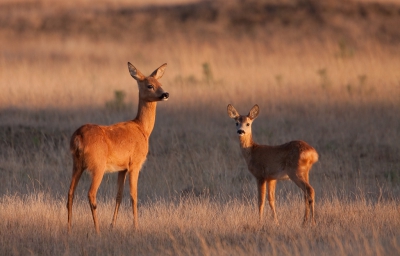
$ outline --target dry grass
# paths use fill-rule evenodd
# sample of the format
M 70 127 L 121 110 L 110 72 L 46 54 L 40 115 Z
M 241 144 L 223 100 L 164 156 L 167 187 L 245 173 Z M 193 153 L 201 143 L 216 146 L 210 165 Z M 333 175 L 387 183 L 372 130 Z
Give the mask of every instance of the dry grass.
M 355 37 L 337 32 L 326 24 L 320 31 L 313 21 L 306 21 L 298 28 L 272 21 L 272 25 L 231 25 L 225 16 L 231 5 L 221 10 L 220 18 L 212 22 L 198 21 L 178 22 L 169 16 L 151 16 L 151 24 L 146 13 L 140 12 L 131 16 L 108 14 L 88 6 L 84 13 L 70 11 L 79 23 L 62 26 L 64 11 L 53 22 L 60 30 L 40 29 L 46 18 L 57 17 L 45 8 L 10 8 L 10 23 L 0 23 L 0 49 L 0 220 L 0 255 L 142 255 L 155 254 L 178 255 L 262 255 L 394 255 L 400 253 L 400 161 L 400 121 L 398 114 L 400 107 L 400 54 L 396 44 L 369 35 L 362 27 L 370 22 L 373 27 L 379 19 L 393 21 L 397 16 L 352 21 Z M 126 66 L 129 60 L 146 75 L 166 61 L 169 67 L 161 80 L 171 99 L 158 105 L 156 125 L 150 141 L 150 154 L 139 179 L 139 231 L 133 231 L 131 211 L 126 188 L 121 214 L 114 230 L 109 230 L 116 189 L 116 174 L 105 176 L 98 195 L 101 236 L 95 236 L 86 194 L 91 180 L 85 174 L 77 188 L 72 234 L 67 236 L 66 196 L 71 176 L 72 161 L 68 151 L 69 138 L 75 129 L 86 122 L 109 124 L 133 118 L 136 114 L 137 94 L 136 84 L 130 76 Z M 255 181 L 249 173 L 240 153 L 234 125 L 226 113 L 227 103 L 233 103 L 242 114 L 257 102 L 261 112 L 253 127 L 254 138 L 258 143 L 279 144 L 295 139 L 303 139 L 316 148 L 321 158 L 310 173 L 310 181 L 316 192 L 316 227 L 300 226 L 304 206 L 299 189 L 290 182 L 279 182 L 277 190 L 277 210 L 280 226 L 274 225 L 268 215 L 262 225 L 257 222 Z M 115 101 L 114 94 L 118 89 L 127 95 L 119 110 L 107 107 L 107 102 Z M 103 1 L 106 5 L 112 2 L 111 10 L 137 10 L 125 2 Z M 27 29 L 16 30 L 20 18 L 25 16 Z M 345 15 L 333 19 L 336 25 L 348 21 Z M 91 1 L 77 0 L 73 8 Z M 105 28 L 96 28 L 91 19 L 98 21 Z M 314 35 L 307 26 L 317 29 Z
M 317 224 L 312 227 L 302 227 L 300 223 L 301 219 L 293 209 L 302 205 L 298 197 L 290 198 L 289 202 L 280 205 L 281 224 L 277 226 L 266 220 L 261 227 L 258 223 L 258 217 L 254 209 L 255 200 L 244 201 L 230 200 L 223 203 L 210 199 L 190 199 L 173 202 L 158 200 L 142 205 L 140 216 L 141 223 L 139 231 L 133 232 L 127 204 L 124 206 L 117 226 L 114 230 L 107 230 L 108 222 L 102 221 L 103 231 L 101 236 L 96 236 L 91 228 L 92 224 L 87 205 L 80 202 L 75 206 L 75 215 L 77 216 L 72 234 L 66 234 L 65 211 L 64 203 L 50 195 L 39 194 L 22 198 L 13 196 L 2 197 L 0 216 L 7 221 L 1 223 L 2 241 L 2 255 L 19 254 L 62 255 L 150 255 L 158 254 L 169 255 L 266 255 L 361 255 L 386 255 L 398 252 L 400 245 L 398 233 L 400 222 L 398 215 L 399 205 L 395 202 L 385 202 L 381 204 L 369 204 L 362 198 L 358 201 L 325 200 L 319 203 Z M 111 216 L 112 202 L 107 202 L 99 218 Z M 22 209 L 29 212 L 28 216 Z

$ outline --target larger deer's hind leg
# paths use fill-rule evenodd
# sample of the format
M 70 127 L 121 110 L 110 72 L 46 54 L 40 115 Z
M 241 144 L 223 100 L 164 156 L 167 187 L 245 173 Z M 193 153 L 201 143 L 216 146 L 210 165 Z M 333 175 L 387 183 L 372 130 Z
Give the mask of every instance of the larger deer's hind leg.
M 304 219 L 303 223 L 305 224 L 307 222 L 309 215 L 310 209 L 311 207 L 311 222 L 315 224 L 314 213 L 314 202 L 315 194 L 314 190 L 308 181 L 308 173 L 304 175 L 300 173 L 296 175 L 290 175 L 290 179 L 300 188 L 302 189 L 304 193 L 305 203 L 305 212 Z
M 120 205 L 122 200 L 124 184 L 125 182 L 127 171 L 126 169 L 125 171 L 118 172 L 118 190 L 116 198 L 116 204 L 112 221 L 111 226 L 112 227 L 114 227 L 115 226 L 118 213 Z
M 88 193 L 88 197 L 91 210 L 95 228 L 97 233 L 100 233 L 97 215 L 97 204 L 96 199 L 97 191 L 101 183 L 104 173 L 104 168 L 100 169 L 96 169 L 92 171 L 92 182 Z
M 257 179 L 258 195 L 258 199 L 259 215 L 259 220 L 261 221 L 263 217 L 263 213 L 265 201 L 266 191 L 266 180 L 261 178 L 259 179 Z
M 73 167 L 73 173 L 71 181 L 70 188 L 68 194 L 67 208 L 68 210 L 68 232 L 70 232 L 72 223 L 72 208 L 74 196 L 74 193 L 77 185 L 84 170 L 79 161 L 74 160 Z

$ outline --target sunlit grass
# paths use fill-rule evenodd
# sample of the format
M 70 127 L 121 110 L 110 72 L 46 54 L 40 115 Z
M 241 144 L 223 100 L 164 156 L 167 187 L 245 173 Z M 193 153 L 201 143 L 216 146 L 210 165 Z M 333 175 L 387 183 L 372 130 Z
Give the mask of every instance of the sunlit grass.
M 223 255 L 251 253 L 253 255 L 291 255 L 296 254 L 319 255 L 338 255 L 359 254 L 374 255 L 398 252 L 399 247 L 398 230 L 400 226 L 398 215 L 398 201 L 388 201 L 377 204 L 369 203 L 361 198 L 359 202 L 335 199 L 322 201 L 318 206 L 318 218 L 315 226 L 305 227 L 301 226 L 300 208 L 300 198 L 290 198 L 291 201 L 280 204 L 279 215 L 280 225 L 276 226 L 269 216 L 260 224 L 255 208 L 255 201 L 229 200 L 224 203 L 208 198 L 189 198 L 175 203 L 159 200 L 140 206 L 140 229 L 134 233 L 130 205 L 123 205 L 116 227 L 111 231 L 108 225 L 111 218 L 113 201 L 102 202 L 99 209 L 102 233 L 100 237 L 94 234 L 88 204 L 79 202 L 75 205 L 74 212 L 73 231 L 68 235 L 66 231 L 66 210 L 64 202 L 45 194 L 38 195 L 26 197 L 14 196 L 2 196 L 0 216 L 3 220 L 0 231 L 8 234 L 2 236 L 2 254 L 31 253 L 46 255 L 63 254 L 130 254 L 197 255 Z M 21 239 L 27 242 L 20 245 Z

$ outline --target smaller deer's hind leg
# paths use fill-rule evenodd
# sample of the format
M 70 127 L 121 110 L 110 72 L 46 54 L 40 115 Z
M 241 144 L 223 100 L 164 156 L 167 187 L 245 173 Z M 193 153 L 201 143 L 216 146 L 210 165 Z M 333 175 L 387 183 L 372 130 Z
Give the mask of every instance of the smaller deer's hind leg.
M 258 197 L 259 216 L 259 218 L 260 222 L 261 221 L 263 217 L 263 213 L 265 201 L 266 191 L 266 180 L 261 178 L 259 179 L 257 179 Z
M 268 199 L 270 207 L 272 211 L 272 215 L 274 220 L 277 225 L 278 223 L 278 222 L 275 205 L 275 192 L 277 180 L 267 180 L 268 192 Z
M 309 183 L 309 176 L 308 174 L 310 169 L 308 169 L 306 173 L 305 171 L 304 178 L 308 185 L 306 188 L 307 193 L 305 195 L 306 205 L 308 201 L 309 208 L 311 212 L 311 223 L 315 225 L 314 210 L 315 196 L 315 192 L 313 188 Z M 306 220 L 308 219 L 304 219 L 304 222 L 308 221 Z
M 118 190 L 116 198 L 116 204 L 112 221 L 111 226 L 111 227 L 115 227 L 117 217 L 120 205 L 122 200 L 123 194 L 124 185 L 126 178 L 127 170 L 126 170 L 118 173 Z
M 97 191 L 101 183 L 102 179 L 104 175 L 104 168 L 102 169 L 96 169 L 92 171 L 92 182 L 88 193 L 88 197 L 91 210 L 95 228 L 97 233 L 99 234 L 100 233 L 97 215 L 97 204 L 96 199 Z
M 79 160 L 74 159 L 73 168 L 73 172 L 70 187 L 68 194 L 67 208 L 68 210 L 68 232 L 70 232 L 72 223 L 72 208 L 74 196 L 74 193 L 81 176 L 84 170 Z
M 314 190 L 308 181 L 308 174 L 306 175 L 289 175 L 290 179 L 301 189 L 302 189 L 304 193 L 305 203 L 305 212 L 303 224 L 304 223 L 305 225 L 308 220 L 309 214 L 311 209 L 311 221 L 314 225 L 315 221 L 314 216 L 314 204 L 315 194 Z

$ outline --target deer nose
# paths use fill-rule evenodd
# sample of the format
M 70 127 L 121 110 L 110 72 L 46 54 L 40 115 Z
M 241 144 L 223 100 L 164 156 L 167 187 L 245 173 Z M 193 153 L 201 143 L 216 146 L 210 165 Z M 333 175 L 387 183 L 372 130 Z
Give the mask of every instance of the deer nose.
M 167 92 L 165 93 L 163 93 L 160 98 L 163 100 L 165 100 L 169 98 L 169 93 Z
M 240 135 L 244 135 L 245 133 L 245 131 L 243 130 L 239 130 L 236 132 Z

